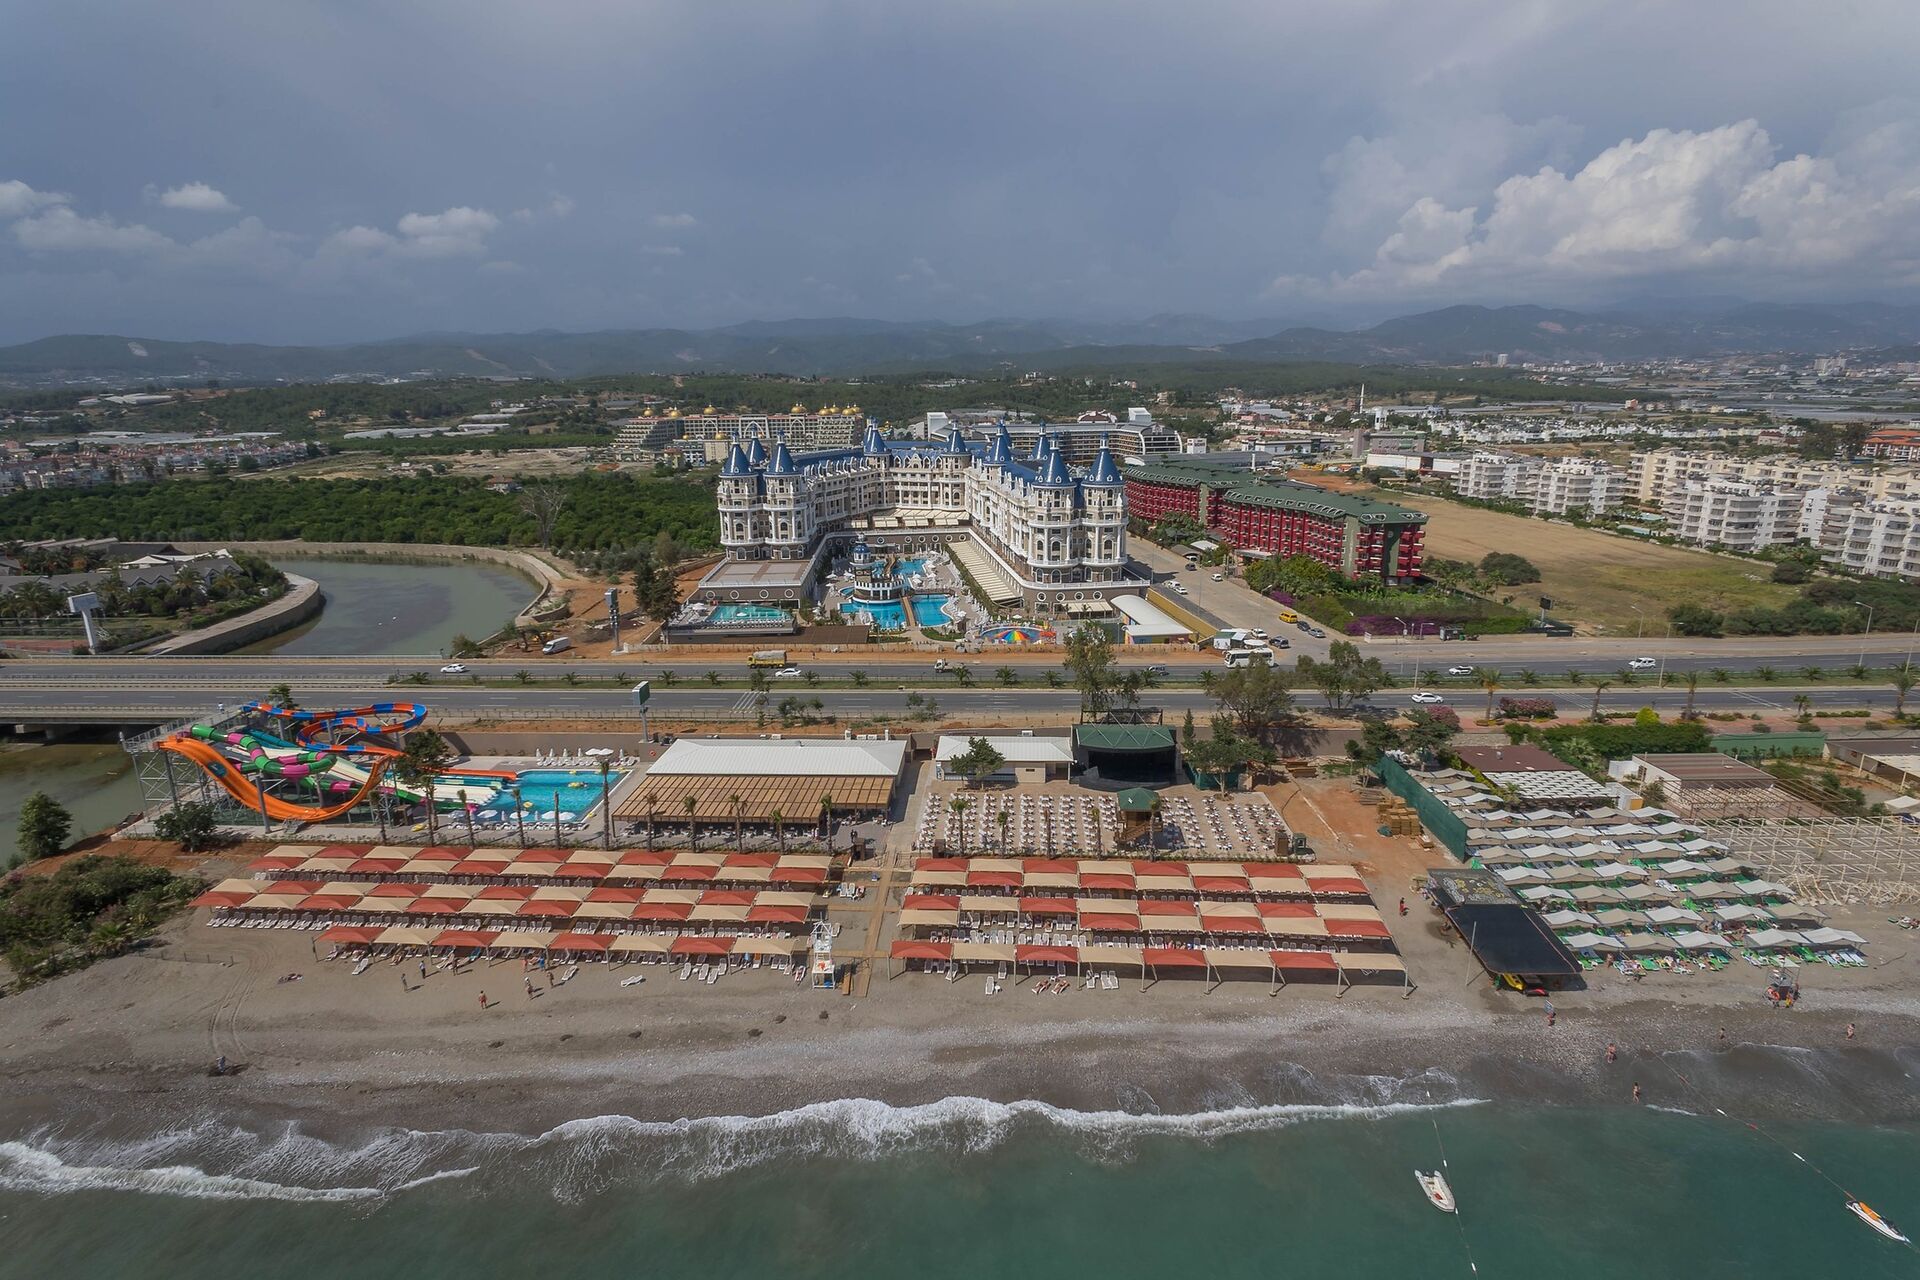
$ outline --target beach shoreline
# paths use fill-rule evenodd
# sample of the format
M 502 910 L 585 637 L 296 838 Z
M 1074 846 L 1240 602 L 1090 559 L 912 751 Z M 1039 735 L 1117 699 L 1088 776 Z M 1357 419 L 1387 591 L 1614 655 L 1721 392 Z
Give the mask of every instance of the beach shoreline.
M 920 973 L 876 980 L 863 1000 L 806 990 L 770 973 L 734 974 L 713 988 L 677 982 L 663 965 L 629 989 L 606 966 L 586 965 L 576 980 L 550 991 L 509 962 L 420 979 L 416 966 L 383 964 L 355 979 L 343 964 L 313 961 L 304 936 L 279 932 L 222 940 L 231 964 L 189 959 L 205 933 L 184 920 L 169 927 L 159 945 L 0 1001 L 0 1139 L 71 1127 L 138 1130 L 184 1116 L 220 1114 L 347 1141 L 384 1129 L 535 1135 L 596 1115 L 660 1122 L 716 1116 L 765 1116 L 854 1097 L 907 1108 L 956 1097 L 1038 1102 L 1077 1112 L 1198 1113 L 1239 1107 L 1422 1104 L 1469 1099 L 1547 1105 L 1628 1105 L 1637 1079 L 1648 1103 L 1688 1110 L 1876 1124 L 1920 1122 L 1920 1097 L 1907 1074 L 1920 1047 L 1920 1000 L 1900 972 L 1808 975 L 1809 997 L 1787 1012 L 1761 1000 L 1762 973 L 1719 984 L 1607 982 L 1555 997 L 1556 1025 L 1546 1026 L 1543 1003 L 1441 975 L 1404 998 L 1397 988 L 1298 987 L 1271 997 L 1260 983 L 1231 983 L 1208 995 L 1196 983 L 1036 996 L 1031 979 L 988 998 L 978 978 L 952 984 Z M 238 1073 L 216 1079 L 207 1069 L 223 1053 Z

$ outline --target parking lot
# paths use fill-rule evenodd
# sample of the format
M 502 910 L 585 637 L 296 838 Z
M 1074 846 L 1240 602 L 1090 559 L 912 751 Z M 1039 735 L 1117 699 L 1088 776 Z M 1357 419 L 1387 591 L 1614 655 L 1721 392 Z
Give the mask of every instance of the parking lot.
M 1175 581 L 1186 587 L 1188 599 L 1229 626 L 1248 629 L 1264 628 L 1275 638 L 1285 637 L 1292 646 L 1287 652 L 1325 658 L 1330 639 L 1314 639 L 1293 625 L 1279 621 L 1280 605 L 1254 593 L 1236 576 L 1214 583 L 1212 575 L 1225 570 L 1203 566 L 1187 572 L 1182 557 L 1135 537 L 1128 540 L 1129 553 L 1152 570 L 1155 578 L 1169 588 Z

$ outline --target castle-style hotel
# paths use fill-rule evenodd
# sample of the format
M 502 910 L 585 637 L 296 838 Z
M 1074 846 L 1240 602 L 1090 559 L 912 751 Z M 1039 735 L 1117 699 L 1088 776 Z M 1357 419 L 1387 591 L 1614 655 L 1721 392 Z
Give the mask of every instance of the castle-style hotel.
M 956 427 L 933 441 L 889 441 L 870 423 L 857 447 L 794 453 L 784 439 L 738 439 L 729 450 L 717 485 L 723 560 L 703 580 L 694 598 L 709 605 L 756 604 L 792 607 L 815 599 L 831 559 L 860 543 L 877 552 L 945 551 L 993 603 L 1019 606 L 1036 617 L 1062 617 L 1107 612 L 1106 599 L 1143 590 L 1147 583 L 1126 578 L 1126 481 L 1105 444 L 1085 469 L 1070 467 L 1064 452 L 1043 432 L 1026 455 L 1016 457 L 1010 431 L 1003 425 L 983 444 L 970 444 Z

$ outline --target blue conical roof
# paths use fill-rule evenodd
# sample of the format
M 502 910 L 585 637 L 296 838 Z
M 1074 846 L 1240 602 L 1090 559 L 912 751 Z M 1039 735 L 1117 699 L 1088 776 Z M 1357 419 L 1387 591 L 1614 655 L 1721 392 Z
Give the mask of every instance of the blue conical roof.
M 797 474 L 797 469 L 786 443 L 782 440 L 775 445 L 770 466 L 767 471 L 768 476 L 789 476 Z
M 721 474 L 726 477 L 743 477 L 751 472 L 746 452 L 736 441 L 730 448 Z
M 1037 484 L 1052 487 L 1070 487 L 1074 482 L 1068 469 L 1064 455 L 1057 451 L 1050 450 L 1046 459 L 1040 468 L 1036 480 Z
M 879 455 L 886 451 L 886 445 L 877 425 L 869 419 L 862 445 L 863 453 L 869 456 Z
M 756 436 L 750 440 L 747 449 L 748 466 L 756 468 L 765 466 L 768 460 L 767 451 L 764 444 L 760 438 Z
M 996 464 L 1010 462 L 1012 458 L 1012 442 L 1007 426 L 1003 419 L 1000 423 L 986 456 L 987 462 Z
M 1122 485 L 1124 481 L 1111 453 L 1108 438 L 1103 435 L 1099 451 L 1095 460 L 1085 479 L 1085 483 L 1092 485 Z
M 1037 464 L 1043 463 L 1052 451 L 1050 437 L 1043 431 L 1036 436 L 1033 448 L 1028 457 L 1029 461 Z
M 951 454 L 961 454 L 967 451 L 962 433 L 958 427 L 950 427 L 946 436 L 944 452 Z

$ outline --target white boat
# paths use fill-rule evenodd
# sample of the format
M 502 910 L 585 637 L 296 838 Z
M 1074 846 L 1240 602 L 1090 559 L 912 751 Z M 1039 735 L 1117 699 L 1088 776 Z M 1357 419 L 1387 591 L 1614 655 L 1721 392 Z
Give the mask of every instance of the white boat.
M 1457 1207 L 1452 1191 L 1443 1174 L 1438 1170 L 1428 1173 L 1415 1170 L 1415 1176 L 1423 1191 L 1433 1206 L 1445 1213 L 1457 1213 Z
M 1848 1209 L 1879 1234 L 1900 1243 L 1911 1243 L 1908 1237 L 1883 1218 L 1874 1210 L 1863 1202 L 1856 1200 L 1848 1200 L 1847 1205 Z

